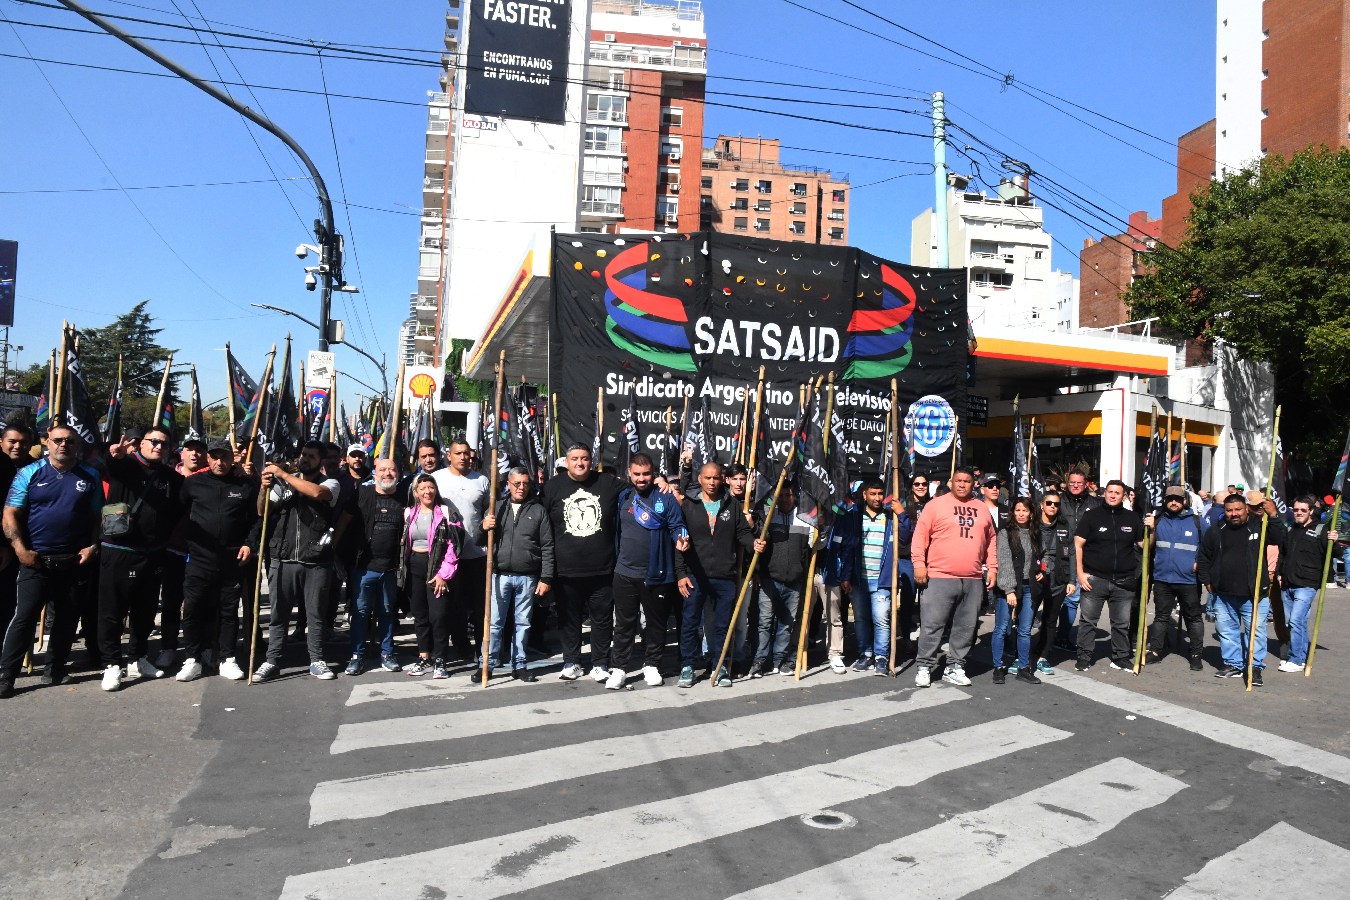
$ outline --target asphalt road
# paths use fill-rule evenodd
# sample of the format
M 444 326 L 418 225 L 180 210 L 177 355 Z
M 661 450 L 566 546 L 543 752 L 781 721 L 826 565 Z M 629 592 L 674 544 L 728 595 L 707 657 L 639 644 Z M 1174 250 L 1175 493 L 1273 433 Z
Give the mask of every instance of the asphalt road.
M 846 896 L 1173 898 L 1338 895 L 1350 873 L 1350 695 L 1341 650 L 1350 638 L 1349 591 L 1330 593 L 1315 678 L 1268 672 L 1265 687 L 1247 695 L 1240 682 L 1191 673 L 1182 657 L 1169 657 L 1137 678 L 1099 664 L 1081 677 L 1068 661 L 1044 686 L 992 685 L 985 666 L 971 663 L 972 687 L 915 689 L 909 672 L 896 679 L 814 672 L 799 684 L 778 677 L 682 691 L 672 685 L 612 693 L 589 681 L 471 686 L 463 672 L 442 683 L 377 672 L 325 683 L 297 675 L 252 688 L 213 677 L 190 684 L 137 682 L 110 696 L 99 691 L 96 673 L 67 688 L 27 690 L 4 704 L 0 896 L 49 898 L 440 897 L 631 895 L 690 897 L 833 895 Z

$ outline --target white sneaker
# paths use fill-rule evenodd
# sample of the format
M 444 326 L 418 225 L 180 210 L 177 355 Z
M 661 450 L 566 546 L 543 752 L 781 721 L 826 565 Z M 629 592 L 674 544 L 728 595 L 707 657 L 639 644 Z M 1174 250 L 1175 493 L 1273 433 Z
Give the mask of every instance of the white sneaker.
M 581 667 L 576 664 L 570 664 L 564 666 L 560 672 L 558 677 L 562 680 L 569 681 L 574 681 L 581 677 L 582 673 Z
M 223 660 L 220 664 L 218 674 L 222 677 L 234 681 L 244 680 L 246 676 L 234 658 L 230 657 Z
M 645 666 L 643 670 L 644 683 L 648 686 L 652 687 L 661 686 L 664 680 L 658 667 L 651 666 Z
M 967 686 L 971 685 L 971 681 L 966 675 L 962 667 L 951 666 L 947 669 L 942 680 L 948 683 L 959 686 Z
M 836 674 L 843 674 L 847 673 L 848 669 L 841 655 L 831 655 L 829 659 L 829 664 L 832 671 Z
M 930 686 L 931 682 L 931 673 L 930 669 L 924 666 L 919 666 L 915 675 L 915 686 L 921 688 L 926 688 Z
M 605 682 L 605 688 L 608 690 L 620 690 L 624 688 L 626 679 L 626 675 L 624 671 L 616 669 L 611 669 Z
M 177 651 L 166 649 L 160 652 L 155 659 L 154 664 L 158 669 L 165 670 L 173 668 L 177 661 Z
M 202 664 L 198 662 L 195 658 L 187 658 L 174 679 L 180 682 L 189 682 L 201 677 L 203 673 Z
M 110 664 L 105 669 L 101 685 L 103 691 L 115 691 L 120 688 L 121 682 L 123 676 L 121 666 L 114 664 Z
M 164 671 L 152 664 L 148 657 L 142 657 L 136 661 L 136 668 L 141 677 L 156 679 L 161 678 L 165 675 Z
M 598 666 L 594 666 L 588 674 L 590 678 L 598 683 L 605 683 L 610 677 L 610 668 Z
M 1301 672 L 1305 670 L 1305 665 L 1291 662 L 1287 660 L 1280 664 L 1277 671 L 1291 673 Z

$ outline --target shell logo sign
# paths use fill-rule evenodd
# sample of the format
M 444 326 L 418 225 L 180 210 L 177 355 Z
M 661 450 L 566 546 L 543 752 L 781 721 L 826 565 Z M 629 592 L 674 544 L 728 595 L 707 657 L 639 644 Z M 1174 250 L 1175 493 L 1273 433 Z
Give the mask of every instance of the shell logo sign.
M 437 389 L 436 380 L 430 375 L 425 373 L 418 373 L 409 379 L 407 387 L 409 392 L 417 399 L 424 399 L 431 396 Z

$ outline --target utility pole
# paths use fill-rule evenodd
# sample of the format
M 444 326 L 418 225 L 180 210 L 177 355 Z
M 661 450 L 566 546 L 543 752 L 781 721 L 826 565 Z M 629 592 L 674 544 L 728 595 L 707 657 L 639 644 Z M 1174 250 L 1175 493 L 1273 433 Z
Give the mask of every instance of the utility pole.
M 318 350 L 328 351 L 330 327 L 331 294 L 335 286 L 341 291 L 356 292 L 356 288 L 347 286 L 342 279 L 342 239 L 336 230 L 332 205 L 326 186 L 316 166 L 300 145 L 287 133 L 264 116 L 239 102 L 192 72 L 73 0 L 59 0 L 64 6 L 120 40 L 277 137 L 302 161 L 314 183 L 323 218 L 315 220 L 314 230 L 320 263 L 308 271 L 306 285 L 309 291 L 321 286 Z
M 946 158 L 945 110 L 944 93 L 938 90 L 932 94 L 932 105 L 935 196 L 936 268 L 948 268 L 950 264 L 949 249 L 949 220 L 947 201 L 947 193 L 948 183 Z

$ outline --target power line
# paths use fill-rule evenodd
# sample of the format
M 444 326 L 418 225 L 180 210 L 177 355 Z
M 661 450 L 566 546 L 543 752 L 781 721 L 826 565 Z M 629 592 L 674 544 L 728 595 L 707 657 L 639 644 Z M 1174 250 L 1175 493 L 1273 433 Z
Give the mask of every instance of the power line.
M 43 188 L 8 190 L 0 190 L 0 195 L 51 194 L 109 192 L 143 190 L 152 190 L 266 184 L 274 183 L 272 178 L 214 182 L 206 182 L 108 187 L 68 188 Z M 308 180 L 308 178 L 294 177 L 286 180 Z

